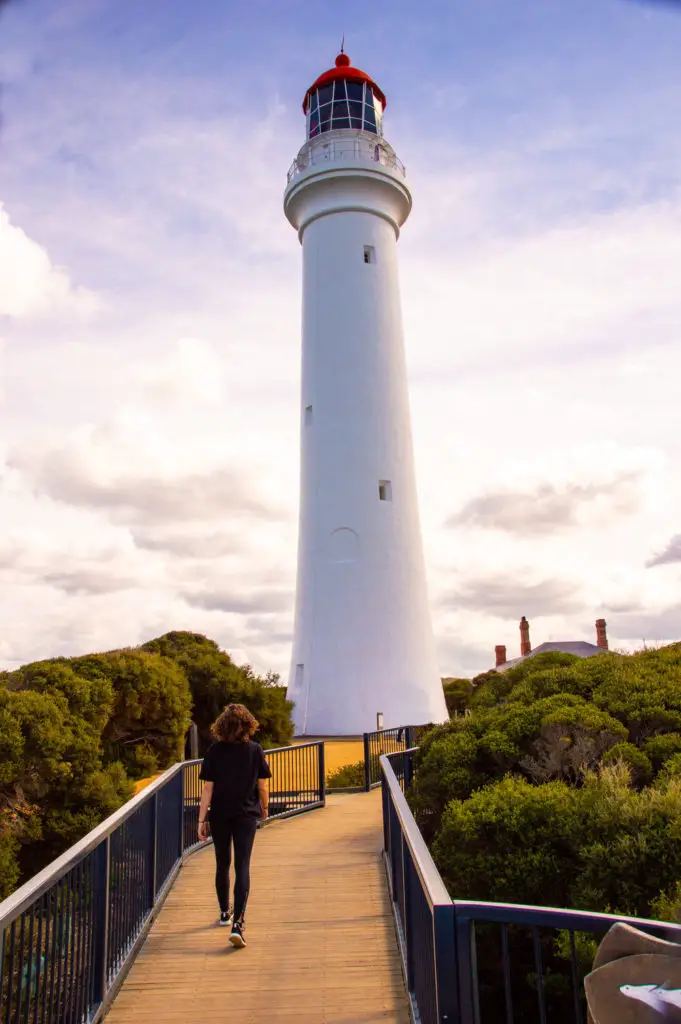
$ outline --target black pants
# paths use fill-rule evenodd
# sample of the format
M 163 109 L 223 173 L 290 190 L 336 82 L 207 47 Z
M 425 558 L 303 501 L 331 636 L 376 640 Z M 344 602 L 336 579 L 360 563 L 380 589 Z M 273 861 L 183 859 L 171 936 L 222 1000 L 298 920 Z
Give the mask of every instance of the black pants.
M 211 829 L 216 859 L 216 892 L 221 912 L 226 912 L 229 907 L 229 877 L 231 861 L 231 847 L 234 846 L 235 877 L 234 900 L 234 917 L 236 921 L 243 920 L 250 887 L 250 860 L 257 827 L 257 818 L 252 815 L 240 815 L 236 817 L 211 819 Z

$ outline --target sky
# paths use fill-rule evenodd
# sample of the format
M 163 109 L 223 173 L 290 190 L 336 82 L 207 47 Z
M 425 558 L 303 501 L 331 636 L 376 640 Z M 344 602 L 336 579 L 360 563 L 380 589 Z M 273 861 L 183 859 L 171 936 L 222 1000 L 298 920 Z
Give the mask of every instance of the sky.
M 288 675 L 293 619 L 298 507 L 301 259 L 298 240 L 281 212 L 286 173 L 304 139 L 303 94 L 334 60 L 343 33 L 352 62 L 367 71 L 388 95 L 384 134 L 406 166 L 415 204 L 398 244 L 422 529 L 441 674 L 470 676 L 493 665 L 496 643 L 519 655 L 518 619 L 530 619 L 532 641 L 595 640 L 595 619 L 606 617 L 611 648 L 628 650 L 681 639 L 681 199 L 680 178 L 681 12 L 671 4 L 640 4 L 630 0 L 401 0 L 320 4 L 305 0 L 141 3 L 125 0 L 9 0 L 0 14 L 0 667 L 138 644 L 174 628 L 210 635 L 239 662 Z

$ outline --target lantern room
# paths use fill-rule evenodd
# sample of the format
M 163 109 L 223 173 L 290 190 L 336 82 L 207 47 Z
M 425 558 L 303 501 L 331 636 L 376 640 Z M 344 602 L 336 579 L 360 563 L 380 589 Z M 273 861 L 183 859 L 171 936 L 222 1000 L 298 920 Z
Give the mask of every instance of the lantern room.
M 359 69 L 351 66 L 350 58 L 342 51 L 335 60 L 335 67 L 321 75 L 306 93 L 303 106 L 307 119 L 307 138 L 311 139 L 331 130 L 346 129 L 362 130 L 382 136 L 382 118 L 386 103 L 384 94 L 368 75 Z

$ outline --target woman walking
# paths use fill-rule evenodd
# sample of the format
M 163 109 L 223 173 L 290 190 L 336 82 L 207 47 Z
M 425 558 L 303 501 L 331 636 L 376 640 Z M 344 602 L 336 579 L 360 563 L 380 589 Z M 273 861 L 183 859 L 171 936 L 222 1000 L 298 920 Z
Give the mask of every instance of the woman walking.
M 207 822 L 209 817 L 216 859 L 216 889 L 220 910 L 219 925 L 232 928 L 230 942 L 237 947 L 245 947 L 244 919 L 250 884 L 250 861 L 258 819 L 267 819 L 270 771 L 261 746 L 250 739 L 258 728 L 258 722 L 245 706 L 231 703 L 210 727 L 214 742 L 205 755 L 200 774 L 203 784 L 200 803 L 198 833 L 200 841 L 207 839 Z M 234 848 L 235 878 L 233 912 L 229 900 L 229 882 L 232 844 Z

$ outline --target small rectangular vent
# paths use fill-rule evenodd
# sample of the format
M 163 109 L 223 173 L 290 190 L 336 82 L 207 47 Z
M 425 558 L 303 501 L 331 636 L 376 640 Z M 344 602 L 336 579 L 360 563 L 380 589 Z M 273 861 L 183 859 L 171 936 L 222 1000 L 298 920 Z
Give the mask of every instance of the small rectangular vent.
M 375 248 L 372 246 L 364 246 L 364 264 L 371 264 L 375 263 Z
M 392 485 L 390 480 L 379 480 L 379 499 L 382 501 L 392 501 Z

